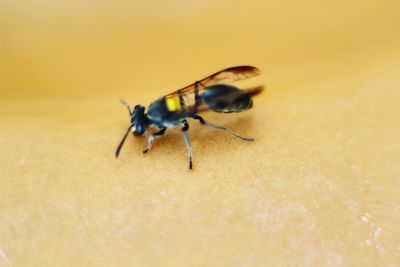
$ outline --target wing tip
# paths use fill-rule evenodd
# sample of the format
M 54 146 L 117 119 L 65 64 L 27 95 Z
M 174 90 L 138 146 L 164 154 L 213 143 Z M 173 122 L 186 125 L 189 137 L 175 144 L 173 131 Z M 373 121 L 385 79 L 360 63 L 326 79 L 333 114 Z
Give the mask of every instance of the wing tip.
M 241 66 L 231 67 L 224 70 L 227 71 L 232 71 L 236 73 L 243 73 L 250 74 L 249 78 L 250 77 L 256 76 L 261 74 L 261 71 L 257 67 L 249 65 L 239 65 Z
M 255 87 L 249 88 L 245 90 L 248 95 L 252 96 L 252 97 L 257 95 L 261 93 L 264 89 L 264 86 L 259 86 Z

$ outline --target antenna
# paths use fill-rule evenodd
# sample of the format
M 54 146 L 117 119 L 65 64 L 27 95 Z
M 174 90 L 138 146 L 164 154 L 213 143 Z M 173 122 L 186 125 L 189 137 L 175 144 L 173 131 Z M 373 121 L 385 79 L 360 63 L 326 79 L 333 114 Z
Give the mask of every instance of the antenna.
M 127 108 L 128 111 L 131 117 L 132 113 L 129 103 L 128 105 L 127 102 L 121 99 L 120 101 L 123 105 L 127 107 Z
M 117 148 L 115 154 L 115 156 L 117 159 L 120 153 L 120 151 L 130 131 L 132 127 L 132 125 L 130 125 L 120 143 Z

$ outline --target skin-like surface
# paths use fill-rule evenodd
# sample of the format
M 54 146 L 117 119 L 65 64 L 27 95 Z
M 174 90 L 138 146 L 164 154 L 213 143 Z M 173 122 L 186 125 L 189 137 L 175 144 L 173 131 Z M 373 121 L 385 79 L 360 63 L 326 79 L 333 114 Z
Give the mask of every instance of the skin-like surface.
M 160 1 L 156 3 L 80 1 L 13 1 L 5 0 L 0 18 L 2 35 L 0 113 L 0 266 L 400 266 L 400 48 L 398 1 L 258 1 Z M 252 143 L 241 142 L 226 133 L 215 131 L 191 120 L 188 133 L 193 149 L 193 170 L 189 172 L 186 146 L 179 129 L 167 131 L 164 137 L 155 140 L 152 150 L 143 156 L 142 151 L 147 145 L 145 137 L 129 137 L 117 160 L 114 156 L 115 149 L 129 124 L 127 109 L 118 102 L 121 97 L 131 104 L 147 105 L 159 97 L 224 68 L 241 64 L 255 65 L 263 71 L 261 76 L 236 84 L 240 87 L 265 85 L 265 91 L 255 98 L 253 109 L 239 114 L 204 113 L 204 118 L 216 124 L 221 124 L 246 137 L 256 138 Z

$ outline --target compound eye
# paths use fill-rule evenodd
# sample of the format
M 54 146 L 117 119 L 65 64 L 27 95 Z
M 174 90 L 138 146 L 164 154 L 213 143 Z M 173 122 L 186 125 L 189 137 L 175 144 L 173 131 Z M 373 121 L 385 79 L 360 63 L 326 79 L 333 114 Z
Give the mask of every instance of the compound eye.
M 140 124 L 136 124 L 133 129 L 134 129 L 133 133 L 135 134 L 133 135 L 139 136 L 144 134 L 146 130 L 144 126 Z

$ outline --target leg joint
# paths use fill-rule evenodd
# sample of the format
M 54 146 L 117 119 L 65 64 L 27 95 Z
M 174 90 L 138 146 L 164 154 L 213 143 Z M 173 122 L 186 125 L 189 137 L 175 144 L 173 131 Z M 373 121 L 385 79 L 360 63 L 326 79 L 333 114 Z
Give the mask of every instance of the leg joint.
M 185 132 L 189 129 L 189 124 L 185 119 L 183 122 L 182 120 L 183 128 L 181 129 L 184 133 Z
M 194 114 L 193 119 L 200 120 L 198 121 L 202 124 L 206 124 L 205 120 L 200 116 L 199 115 L 195 115 Z
M 165 133 L 166 129 L 167 128 L 162 128 L 161 130 L 153 134 L 153 136 L 161 136 Z

